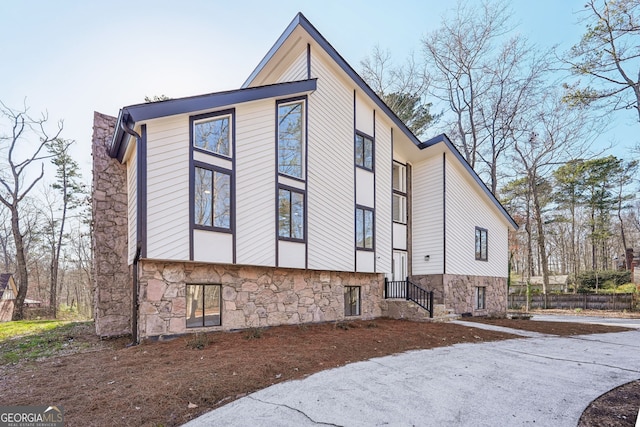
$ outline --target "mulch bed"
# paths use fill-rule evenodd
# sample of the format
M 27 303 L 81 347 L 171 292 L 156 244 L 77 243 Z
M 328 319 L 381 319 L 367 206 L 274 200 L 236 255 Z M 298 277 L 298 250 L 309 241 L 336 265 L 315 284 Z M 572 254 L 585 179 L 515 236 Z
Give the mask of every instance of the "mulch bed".
M 515 338 L 511 334 L 466 327 L 449 323 L 416 323 L 398 320 L 378 319 L 371 321 L 361 321 L 278 327 L 229 333 L 224 332 L 186 336 L 163 342 L 147 342 L 138 346 L 125 348 L 120 339 L 112 347 L 91 352 L 51 358 L 34 363 L 0 366 L 0 401 L 5 405 L 60 405 L 64 407 L 66 426 L 171 426 L 180 425 L 214 408 L 221 406 L 245 395 L 276 383 L 304 377 L 320 371 L 349 363 L 411 350 L 439 347 L 466 342 L 483 342 Z M 538 331 L 560 335 L 612 331 L 619 328 L 569 324 L 565 323 Z

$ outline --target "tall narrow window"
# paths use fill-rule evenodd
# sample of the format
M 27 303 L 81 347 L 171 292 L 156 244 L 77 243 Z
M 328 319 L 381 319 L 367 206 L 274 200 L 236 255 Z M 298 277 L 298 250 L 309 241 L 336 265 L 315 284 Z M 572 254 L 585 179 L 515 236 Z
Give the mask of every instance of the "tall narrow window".
M 395 190 L 401 193 L 406 193 L 406 166 L 397 162 L 393 162 L 392 171 L 393 190 Z
M 221 325 L 221 285 L 201 285 L 203 284 L 193 285 L 186 285 L 186 324 L 187 328 L 196 327 L 217 326 Z
M 402 195 L 394 193 L 393 196 L 393 221 L 399 223 L 406 224 L 407 220 L 406 209 L 406 197 Z
M 356 165 L 365 169 L 369 170 L 373 170 L 373 140 L 366 136 L 359 134 L 355 134 L 355 161 Z
M 476 227 L 475 230 L 475 259 L 477 260 L 488 261 L 488 235 L 487 237 L 488 231 L 482 228 Z
M 360 307 L 360 287 L 354 286 L 345 286 L 344 301 L 345 299 L 345 316 L 357 316 L 361 314 Z
M 300 192 L 294 191 L 288 189 L 280 188 L 279 193 L 278 209 L 279 227 L 278 236 L 285 239 L 304 240 L 304 194 Z
M 303 101 L 298 102 L 278 105 L 278 171 L 282 174 L 301 179 L 303 178 L 303 138 L 304 134 L 303 129 Z
M 227 157 L 231 157 L 231 135 L 230 128 L 231 116 L 226 115 L 198 121 L 195 121 L 193 125 L 194 126 L 193 141 L 194 147 Z
M 407 196 L 406 191 L 407 187 L 406 182 L 406 166 L 396 162 L 394 162 L 392 168 L 393 198 L 393 221 L 404 224 L 407 224 Z
M 374 239 L 374 219 L 373 210 L 367 209 L 368 208 L 356 207 L 356 248 L 361 249 L 373 249 Z
M 231 178 L 230 174 L 216 170 L 212 170 L 200 167 L 195 167 L 194 192 L 194 221 L 195 225 L 219 229 L 227 230 L 231 228 Z

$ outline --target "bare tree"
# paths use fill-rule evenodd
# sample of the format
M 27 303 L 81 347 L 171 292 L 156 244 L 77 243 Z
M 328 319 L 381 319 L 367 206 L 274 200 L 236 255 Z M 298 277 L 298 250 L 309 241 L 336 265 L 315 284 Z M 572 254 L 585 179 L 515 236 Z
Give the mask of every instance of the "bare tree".
M 361 61 L 361 75 L 366 82 L 389 107 L 409 128 L 418 138 L 423 137 L 427 129 L 438 120 L 439 115 L 433 115 L 430 111 L 433 105 L 426 100 L 427 92 L 429 85 L 429 79 L 424 70 L 416 61 L 413 54 L 408 57 L 403 66 L 394 66 L 390 52 L 381 50 L 377 45 L 370 56 Z
M 585 156 L 593 138 L 593 129 L 584 111 L 580 109 L 572 109 L 562 102 L 557 94 L 549 89 L 546 94 L 541 96 L 535 112 L 526 118 L 521 124 L 517 133 L 513 132 L 514 159 L 521 175 L 526 176 L 531 196 L 533 220 L 536 226 L 539 258 L 543 281 L 543 293 L 546 293 L 549 282 L 549 269 L 545 234 L 544 207 L 550 200 L 550 188 L 547 181 L 556 167 L 567 162 Z
M 506 37 L 510 30 L 508 2 L 483 2 L 479 5 L 461 1 L 451 19 L 444 19 L 442 26 L 429 34 L 423 41 L 424 50 L 432 82 L 432 95 L 448 105 L 450 113 L 445 115 L 445 126 L 467 161 L 477 172 L 489 174 L 488 183 L 493 193 L 497 195 L 500 167 L 510 147 L 509 143 L 512 130 L 519 118 L 535 105 L 539 87 L 546 76 L 549 60 L 546 55 L 541 55 L 521 36 Z
M 12 234 L 16 252 L 16 262 L 18 290 L 13 316 L 13 320 L 21 320 L 23 316 L 23 306 L 28 288 L 28 279 L 27 260 L 23 233 L 21 229 L 21 203 L 34 187 L 44 176 L 44 164 L 41 164 L 40 174 L 31 171 L 31 165 L 50 156 L 43 152 L 47 144 L 59 137 L 62 130 L 62 122 L 58 123 L 57 129 L 50 135 L 45 126 L 49 118 L 44 114 L 38 119 L 30 118 L 26 105 L 20 110 L 13 110 L 0 101 L 0 115 L 8 124 L 8 134 L 0 134 L 0 149 L 7 150 L 5 161 L 7 170 L 5 174 L 0 175 L 0 202 L 10 211 Z M 38 142 L 29 142 L 27 139 L 30 134 L 38 138 Z M 30 152 L 23 157 L 19 158 L 20 154 Z
M 588 79 L 585 83 L 580 81 L 564 85 L 566 93 L 563 99 L 571 105 L 583 105 L 598 104 L 605 105 L 612 110 L 634 109 L 640 118 L 640 2 L 636 0 L 588 0 L 585 5 L 587 15 L 581 21 L 586 24 L 586 30 L 580 42 L 565 55 L 564 62 L 569 65 L 573 75 Z

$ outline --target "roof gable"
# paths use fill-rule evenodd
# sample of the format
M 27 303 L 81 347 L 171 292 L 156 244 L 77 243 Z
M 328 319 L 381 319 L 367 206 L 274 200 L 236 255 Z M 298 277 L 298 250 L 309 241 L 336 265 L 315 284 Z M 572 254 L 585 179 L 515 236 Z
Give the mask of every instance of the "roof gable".
M 2 273 L 0 276 L 0 297 L 1 299 L 6 289 L 11 289 L 13 296 L 17 295 L 17 287 L 13 278 L 12 274 L 8 273 Z
M 266 72 L 269 67 L 277 66 L 276 61 L 277 52 L 282 48 L 298 27 L 302 28 L 311 39 L 321 47 L 324 51 L 336 64 L 375 104 L 379 108 L 384 112 L 407 138 L 417 146 L 421 143 L 417 137 L 410 131 L 406 125 L 378 96 L 359 75 L 336 50 L 308 20 L 302 13 L 298 13 L 272 47 L 251 74 L 242 86 L 243 88 L 250 87 L 257 79 L 261 74 Z
M 420 144 L 419 147 L 422 150 L 436 145 L 441 143 L 445 145 L 448 149 L 460 163 L 478 185 L 485 195 L 503 215 L 513 228 L 517 230 L 519 227 L 504 207 L 490 190 L 450 140 L 447 135 L 443 133 Z

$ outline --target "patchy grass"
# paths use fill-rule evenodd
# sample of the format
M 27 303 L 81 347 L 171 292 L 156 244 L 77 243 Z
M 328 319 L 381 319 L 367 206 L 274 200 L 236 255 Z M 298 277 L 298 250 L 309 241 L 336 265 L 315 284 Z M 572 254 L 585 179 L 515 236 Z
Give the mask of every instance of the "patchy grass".
M 92 322 L 72 322 L 52 320 L 41 320 L 39 321 L 13 321 L 0 324 L 0 363 L 4 364 L 35 360 L 46 357 L 78 352 L 90 347 L 92 345 L 84 340 L 75 341 L 75 336 L 86 335 L 86 330 L 92 328 Z
M 25 320 L 21 321 L 13 321 L 0 323 L 0 342 L 13 338 L 21 336 L 32 335 L 54 329 L 69 322 L 54 320 Z

